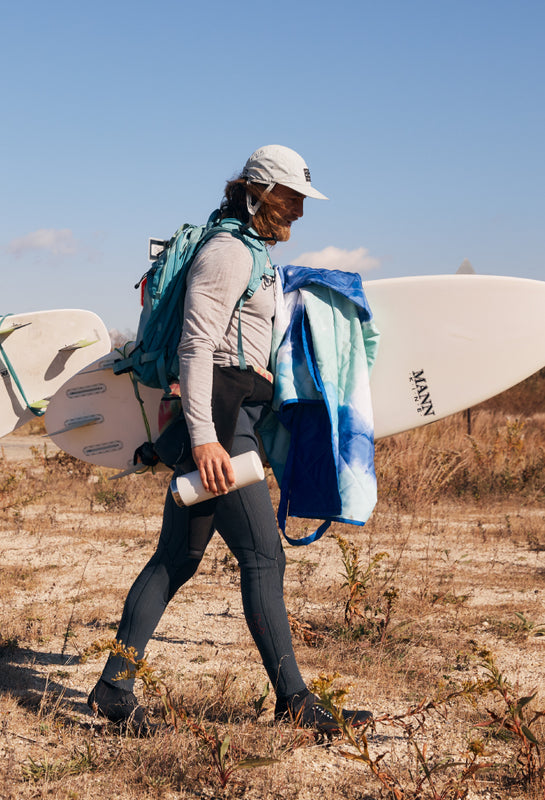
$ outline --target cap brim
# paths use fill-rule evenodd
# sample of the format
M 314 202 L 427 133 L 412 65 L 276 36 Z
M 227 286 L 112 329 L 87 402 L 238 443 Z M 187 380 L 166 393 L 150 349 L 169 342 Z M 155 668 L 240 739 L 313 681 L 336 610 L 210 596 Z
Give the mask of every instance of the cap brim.
M 301 183 L 277 181 L 282 185 L 295 191 L 307 197 L 315 199 L 328 200 L 329 198 L 311 186 L 306 185 L 302 185 Z
M 329 198 L 317 190 L 311 187 L 310 189 L 302 193 L 304 194 L 308 197 L 315 199 L 326 200 L 330 199 Z

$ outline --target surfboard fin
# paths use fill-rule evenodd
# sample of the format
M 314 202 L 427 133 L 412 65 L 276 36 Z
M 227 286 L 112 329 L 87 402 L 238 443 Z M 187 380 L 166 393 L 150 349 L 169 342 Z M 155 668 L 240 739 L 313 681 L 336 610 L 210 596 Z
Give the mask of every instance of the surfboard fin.
M 40 414 L 43 414 L 49 403 L 49 398 L 45 399 L 31 403 L 27 406 L 32 410 Z
M 21 323 L 15 324 L 7 328 L 0 330 L 0 336 L 8 335 L 8 334 L 32 324 L 33 323 L 27 322 L 29 323 Z
M 101 365 L 92 369 L 85 369 L 81 370 L 80 375 L 86 374 L 90 374 L 107 370 L 113 369 L 113 365 L 120 359 L 114 359 L 112 360 L 104 361 Z
M 98 366 L 91 369 L 85 369 L 80 372 L 80 374 L 90 374 L 94 372 L 100 372 L 106 370 L 111 370 L 117 362 L 127 357 L 132 352 L 133 348 L 134 342 L 128 342 L 122 350 L 116 348 L 107 356 L 105 356 Z M 131 349 L 127 348 L 131 347 Z
M 72 344 L 63 347 L 59 349 L 59 352 L 73 351 L 79 349 L 90 346 L 100 341 L 96 339 L 94 340 L 81 339 L 76 342 Z
M 64 428 L 54 432 L 49 432 L 45 435 L 51 437 L 75 430 L 76 429 L 98 424 L 104 421 L 104 417 L 100 414 L 96 414 L 72 419 L 67 421 Z
M 109 477 L 108 480 L 116 480 L 123 477 L 133 474 L 142 474 L 148 471 L 151 468 L 140 463 L 135 465 L 131 466 L 125 470 L 115 474 L 115 475 Z

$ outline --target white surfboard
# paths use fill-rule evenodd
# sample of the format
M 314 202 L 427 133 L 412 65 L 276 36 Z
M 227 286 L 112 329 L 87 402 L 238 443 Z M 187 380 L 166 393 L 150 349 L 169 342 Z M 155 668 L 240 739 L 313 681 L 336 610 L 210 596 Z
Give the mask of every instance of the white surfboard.
M 111 346 L 108 331 L 100 318 L 90 311 L 69 309 L 5 315 L 0 321 L 0 436 L 4 436 L 34 417 L 29 405 L 37 411 L 43 410 L 48 400 L 68 379 L 97 358 L 109 352 Z
M 370 379 L 376 439 L 432 422 L 485 400 L 521 381 L 545 365 L 545 282 L 503 277 L 458 274 L 380 280 L 363 283 L 381 337 L 377 359 Z M 131 468 L 134 450 L 147 439 L 146 424 L 129 375 L 115 376 L 111 368 L 112 358 L 121 358 L 118 354 L 102 360 L 71 379 L 50 402 L 45 418 L 47 432 L 60 448 L 85 461 L 122 470 Z M 161 390 L 140 387 L 151 439 L 158 435 Z
M 377 325 L 381 333 L 378 356 L 371 378 L 371 385 L 376 439 L 429 423 L 482 402 L 523 380 L 545 365 L 545 282 L 525 279 L 468 274 L 412 277 L 365 282 L 364 288 Z
M 52 399 L 45 414 L 45 424 L 49 437 L 64 451 L 82 460 L 96 465 L 132 471 L 134 450 L 146 441 L 153 441 L 158 437 L 160 424 L 159 413 L 163 391 L 138 384 L 138 390 L 142 403 L 137 399 L 133 382 L 129 374 L 115 375 L 112 368 L 114 362 L 124 357 L 115 351 L 99 359 L 66 382 Z

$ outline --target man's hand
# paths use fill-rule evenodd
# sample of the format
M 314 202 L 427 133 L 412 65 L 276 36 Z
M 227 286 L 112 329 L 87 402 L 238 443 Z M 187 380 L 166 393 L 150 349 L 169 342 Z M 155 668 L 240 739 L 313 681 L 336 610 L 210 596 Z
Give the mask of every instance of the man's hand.
M 229 455 L 219 442 L 213 442 L 197 446 L 192 449 L 192 457 L 199 471 L 202 483 L 205 489 L 212 492 L 217 495 L 226 494 L 231 486 L 236 482 Z

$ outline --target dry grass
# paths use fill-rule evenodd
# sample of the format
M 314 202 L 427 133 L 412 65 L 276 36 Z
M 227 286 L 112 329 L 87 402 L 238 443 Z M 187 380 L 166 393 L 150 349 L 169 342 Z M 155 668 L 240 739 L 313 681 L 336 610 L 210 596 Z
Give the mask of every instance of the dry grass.
M 379 504 L 365 528 L 338 525 L 316 545 L 287 551 L 286 595 L 298 658 L 306 680 L 314 679 L 326 702 L 336 700 L 335 690 L 351 686 L 347 702 L 374 710 L 377 729 L 327 742 L 289 726 L 272 725 L 273 694 L 266 695 L 266 677 L 243 619 L 236 564 L 216 536 L 196 577 L 172 601 L 151 643 L 138 693 L 153 691 L 148 701 L 158 722 L 163 708 L 179 723 L 146 740 L 125 737 L 93 718 L 84 701 L 100 673 L 104 657 L 82 659 L 94 641 L 105 643 L 114 633 L 126 591 L 153 550 L 161 515 L 167 476 L 129 477 L 118 483 L 107 482 L 109 473 L 39 449 L 30 462 L 0 462 L 0 799 L 47 798 L 59 800 L 246 797 L 303 800 L 319 795 L 349 800 L 491 798 L 544 798 L 545 790 L 541 746 L 543 740 L 545 616 L 544 426 L 536 398 L 544 379 L 540 373 L 526 385 L 472 413 L 470 436 L 463 415 L 377 443 Z M 291 530 L 302 532 L 305 522 L 291 520 Z M 332 685 L 326 675 L 340 674 Z

